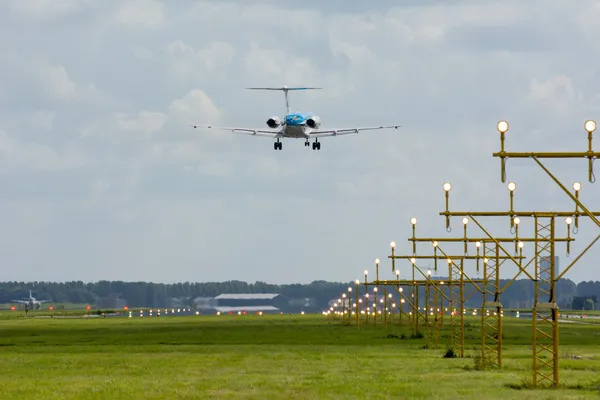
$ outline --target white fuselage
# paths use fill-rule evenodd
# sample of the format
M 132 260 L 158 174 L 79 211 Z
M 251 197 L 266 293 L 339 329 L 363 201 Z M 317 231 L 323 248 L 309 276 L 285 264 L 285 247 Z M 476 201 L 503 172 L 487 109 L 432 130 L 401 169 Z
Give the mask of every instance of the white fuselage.
M 311 128 L 305 125 L 284 125 L 282 131 L 283 137 L 290 138 L 298 138 L 309 139 L 310 137 Z
M 49 300 L 45 300 L 39 301 L 34 297 L 31 294 L 31 290 L 30 292 L 30 296 L 24 300 L 13 300 L 13 302 L 24 304 L 27 306 L 25 307 L 32 309 L 41 308 L 41 304 L 48 301 Z
M 311 113 L 297 113 L 289 113 L 284 119 L 280 131 L 283 137 L 290 138 L 296 138 L 309 139 L 312 131 L 318 126 L 310 127 L 307 122 L 315 123 L 312 119 L 319 119 Z

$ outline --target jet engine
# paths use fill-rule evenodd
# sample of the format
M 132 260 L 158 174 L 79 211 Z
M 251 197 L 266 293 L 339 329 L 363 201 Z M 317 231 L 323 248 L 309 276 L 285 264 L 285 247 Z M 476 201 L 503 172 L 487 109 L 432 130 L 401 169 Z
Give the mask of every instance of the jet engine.
M 320 127 L 321 123 L 320 117 L 316 116 L 312 116 L 314 117 L 311 117 L 306 120 L 306 124 L 309 128 L 316 129 Z
M 280 126 L 281 124 L 282 123 L 280 118 L 276 116 L 273 116 L 268 119 L 266 123 L 271 128 L 276 128 Z

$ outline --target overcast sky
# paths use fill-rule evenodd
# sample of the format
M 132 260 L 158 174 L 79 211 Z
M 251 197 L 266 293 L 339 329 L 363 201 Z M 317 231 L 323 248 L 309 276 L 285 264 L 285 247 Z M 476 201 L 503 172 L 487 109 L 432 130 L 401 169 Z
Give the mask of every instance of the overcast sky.
M 491 154 L 499 149 L 498 119 L 508 119 L 507 150 L 519 151 L 586 150 L 585 119 L 600 118 L 600 4 L 596 1 L 561 2 L 524 1 L 411 1 L 400 7 L 396 1 L 184 1 L 0 0 L 0 245 L 1 280 L 66 280 L 219 281 L 233 279 L 279 283 L 361 279 L 364 268 L 373 271 L 374 258 L 382 258 L 381 277 L 390 277 L 389 242 L 398 242 L 398 253 L 411 254 L 409 218 L 418 217 L 417 236 L 462 236 L 461 218 L 453 218 L 451 234 L 445 231 L 443 182 L 453 182 L 449 205 L 453 211 L 507 210 L 509 198 L 505 183 L 500 182 L 500 161 Z M 280 86 L 284 84 L 322 86 L 324 90 L 291 94 L 292 109 L 317 113 L 326 129 L 401 123 L 402 129 L 323 139 L 320 152 L 296 140 L 285 140 L 282 151 L 273 151 L 272 139 L 193 130 L 190 123 L 263 128 L 268 117 L 286 112 L 282 93 L 245 91 L 248 86 Z M 510 159 L 507 178 L 516 182 L 515 208 L 521 210 L 574 210 L 573 203 L 532 160 Z M 551 160 L 546 164 L 570 187 L 575 180 L 582 182 L 581 200 L 598 210 L 599 187 L 587 181 L 587 160 Z M 556 247 L 563 270 L 600 230 L 588 219 L 582 221 L 569 259 L 562 244 Z M 600 278 L 599 249 L 593 248 L 566 276 L 576 281 Z M 511 236 L 508 218 L 480 220 L 495 235 Z M 532 235 L 533 220 L 523 219 L 520 235 Z M 443 247 L 447 253 L 462 254 L 461 244 Z M 566 236 L 564 219 L 557 219 L 557 235 Z M 422 244 L 418 254 L 431 254 L 431 245 Z M 507 266 L 502 276 L 511 277 L 515 268 Z M 472 222 L 468 231 L 481 236 Z M 466 271 L 476 277 L 472 265 Z

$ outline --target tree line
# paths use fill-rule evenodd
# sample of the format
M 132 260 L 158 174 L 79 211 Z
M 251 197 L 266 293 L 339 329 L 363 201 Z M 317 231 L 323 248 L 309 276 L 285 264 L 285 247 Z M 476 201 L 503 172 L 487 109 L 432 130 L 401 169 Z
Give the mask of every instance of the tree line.
M 99 299 L 117 295 L 126 300 L 128 307 L 170 307 L 173 299 L 183 299 L 183 304 L 192 305 L 193 299 L 200 297 L 211 298 L 223 293 L 278 293 L 289 299 L 312 299 L 313 309 L 326 309 L 330 300 L 339 298 L 342 293 L 348 293 L 348 286 L 354 290 L 351 295 L 354 300 L 356 286 L 354 282 L 338 282 L 314 281 L 308 284 L 287 284 L 277 285 L 259 281 L 252 283 L 234 280 L 222 282 L 186 282 L 169 284 L 146 282 L 101 281 L 90 283 L 80 281 L 62 282 L 0 282 L 0 304 L 6 304 L 18 299 L 28 298 L 30 289 L 37 300 L 50 300 L 54 303 L 70 303 L 95 305 Z M 600 298 L 600 281 L 585 281 L 577 283 L 567 279 L 562 279 L 556 283 L 557 302 L 562 309 L 589 307 L 587 299 L 591 299 L 596 305 Z M 501 295 L 501 302 L 505 308 L 528 308 L 534 296 L 534 283 L 527 279 L 513 281 Z M 468 298 L 466 307 L 481 307 L 482 294 L 472 284 L 465 284 L 465 293 Z M 424 304 L 425 290 L 421 288 L 420 302 Z M 510 280 L 500 280 L 500 288 L 505 287 Z M 360 294 L 366 291 L 362 283 L 359 287 Z M 371 293 L 373 288 L 369 287 Z

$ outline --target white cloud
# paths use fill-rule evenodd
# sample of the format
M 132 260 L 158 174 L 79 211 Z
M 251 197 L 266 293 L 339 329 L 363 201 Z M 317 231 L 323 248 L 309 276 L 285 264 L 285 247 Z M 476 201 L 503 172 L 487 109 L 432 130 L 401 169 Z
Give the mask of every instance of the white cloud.
M 254 77 L 260 82 L 282 82 L 281 85 L 286 84 L 290 86 L 295 85 L 302 85 L 315 80 L 317 75 L 312 65 L 309 57 L 299 57 L 292 51 L 286 52 L 282 50 L 272 50 L 264 48 L 259 44 L 252 41 L 244 60 L 247 74 Z
M 88 2 L 88 0 L 23 0 L 15 1 L 7 0 L 6 3 L 13 15 L 38 20 L 44 20 L 67 15 L 78 9 L 83 4 Z
M 222 161 L 218 161 L 212 160 L 197 167 L 198 173 L 202 175 L 222 177 L 231 174 L 232 170 L 231 166 L 227 163 Z
M 545 80 L 532 79 L 529 88 L 529 97 L 537 105 L 546 109 L 566 115 L 571 115 L 575 107 L 579 105 L 584 100 L 582 94 L 577 91 L 573 86 L 572 80 L 568 77 L 563 75 L 558 75 Z
M 154 0 L 130 0 L 120 4 L 116 12 L 114 17 L 116 21 L 122 24 L 136 26 L 153 28 L 152 27 L 162 26 L 165 22 L 164 6 L 161 2 Z
M 80 167 L 83 163 L 79 153 L 72 147 L 68 147 L 59 151 L 49 146 L 33 142 L 20 140 L 13 135 L 9 135 L 6 131 L 0 130 L 0 172 L 5 173 L 19 173 L 23 171 L 37 170 L 42 171 L 58 171 Z
M 134 56 L 139 58 L 142 59 L 147 59 L 149 60 L 154 59 L 154 55 L 152 51 L 149 49 L 145 47 L 141 46 L 135 46 L 132 52 Z
M 281 170 L 280 166 L 278 162 L 275 158 L 271 157 L 262 157 L 255 161 L 257 167 L 260 172 L 271 175 L 278 175 Z
M 28 90 L 30 88 L 35 91 L 39 98 L 35 100 L 49 102 L 47 106 L 57 105 L 63 102 L 80 107 L 86 104 L 92 104 L 97 105 L 111 101 L 110 96 L 97 89 L 95 83 L 83 82 L 76 82 L 71 76 L 68 70 L 64 65 L 56 64 L 44 61 L 40 61 L 38 57 L 27 57 L 15 66 L 20 69 L 18 73 L 27 73 L 27 76 L 20 78 L 21 82 L 11 82 L 15 87 L 17 83 L 23 84 L 23 89 Z
M 165 124 L 167 117 L 164 113 L 156 112 L 140 111 L 136 118 L 128 118 L 123 115 L 117 115 L 118 125 L 120 129 L 127 131 L 141 131 L 147 134 L 157 131 Z
M 108 182 L 104 179 L 100 178 L 96 178 L 90 185 L 90 192 L 92 197 L 100 197 L 108 193 L 111 187 L 110 183 Z
M 51 111 L 36 111 L 31 118 L 31 125 L 33 129 L 50 131 L 53 130 L 53 124 L 56 114 L 55 112 Z
M 192 125 L 217 125 L 220 121 L 222 115 L 220 111 L 213 102 L 211 98 L 201 89 L 192 89 L 182 98 L 173 101 L 168 107 L 169 116 L 174 119 L 179 126 L 188 128 Z M 202 123 L 202 121 L 211 121 L 207 123 Z
M 219 76 L 223 77 L 225 75 L 224 70 L 228 67 L 232 60 L 234 55 L 234 49 L 229 43 L 223 42 L 213 42 L 202 48 L 197 50 L 180 40 L 168 44 L 166 49 L 173 72 L 179 78 L 194 77 L 206 81 L 210 77 Z
M 451 209 L 506 208 L 506 188 L 499 178 L 498 161 L 490 156 L 499 146 L 495 123 L 503 117 L 511 123 L 506 146 L 511 149 L 568 149 L 586 145 L 583 121 L 598 112 L 597 25 L 589 23 L 599 11 L 595 2 L 580 1 L 577 5 L 530 2 L 456 2 L 452 4 L 404 6 L 390 0 L 338 9 L 332 3 L 311 1 L 285 6 L 275 2 L 164 2 L 159 1 L 95 2 L 54 1 L 5 2 L 10 12 L 0 14 L 0 35 L 8 40 L 3 54 L 0 108 L 0 168 L 3 187 L 1 236 L 14 253 L 0 257 L 2 263 L 16 266 L 5 279 L 39 279 L 47 269 L 53 272 L 47 279 L 126 279 L 185 280 L 264 279 L 282 282 L 291 279 L 285 271 L 295 271 L 298 280 L 350 279 L 377 255 L 382 259 L 392 238 L 400 245 L 410 233 L 408 218 L 417 215 L 423 234 L 446 234 L 439 212 L 445 206 L 441 183 L 452 181 Z M 272 140 L 219 131 L 191 129 L 192 124 L 264 128 L 267 116 L 283 114 L 283 95 L 245 91 L 244 86 L 319 85 L 325 90 L 292 94 L 292 108 L 315 111 L 328 128 L 401 123 L 402 129 L 323 139 L 321 151 L 305 148 L 301 140 L 284 140 L 283 151 L 273 151 Z M 526 160 L 509 160 L 509 178 L 518 180 L 518 208 L 555 207 L 572 209 L 570 202 L 552 190 L 546 175 Z M 584 180 L 587 172 L 585 163 L 551 166 L 565 180 Z M 507 234 L 506 223 L 488 222 L 492 230 Z M 586 199 L 598 197 L 593 185 L 586 185 Z M 122 268 L 135 260 L 140 269 L 132 272 Z M 59 250 L 67 244 L 74 249 L 67 258 Z M 17 267 L 24 262 L 19 252 L 27 254 L 27 269 Z M 599 255 L 591 253 L 580 262 L 587 263 Z M 574 278 L 581 279 L 585 274 L 574 268 Z M 287 241 L 272 241 L 274 237 L 293 237 Z M 582 227 L 578 238 L 591 232 Z M 230 252 L 232 241 L 240 247 Z
M 71 100 L 75 99 L 77 92 L 75 83 L 70 78 L 66 70 L 63 66 L 59 66 L 46 64 L 47 65 L 39 65 L 36 69 L 36 76 L 42 89 L 45 93 L 47 95 L 57 100 Z

